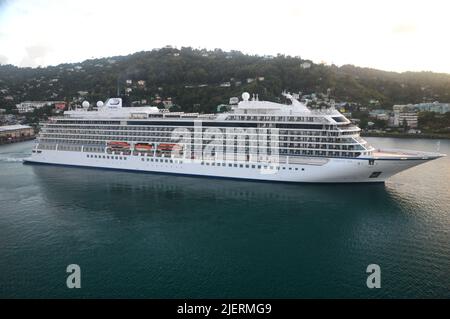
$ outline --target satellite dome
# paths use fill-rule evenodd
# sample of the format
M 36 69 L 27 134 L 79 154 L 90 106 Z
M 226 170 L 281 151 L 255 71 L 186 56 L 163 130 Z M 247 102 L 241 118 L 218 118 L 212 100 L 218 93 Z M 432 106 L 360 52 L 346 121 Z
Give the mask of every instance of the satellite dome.
M 250 94 L 248 92 L 244 92 L 242 95 L 242 99 L 245 101 L 248 101 L 250 97 Z
M 82 106 L 84 108 L 88 108 L 90 105 L 91 104 L 87 101 L 83 101 Z
M 99 101 L 96 103 L 97 107 L 101 107 L 105 104 L 101 101 Z

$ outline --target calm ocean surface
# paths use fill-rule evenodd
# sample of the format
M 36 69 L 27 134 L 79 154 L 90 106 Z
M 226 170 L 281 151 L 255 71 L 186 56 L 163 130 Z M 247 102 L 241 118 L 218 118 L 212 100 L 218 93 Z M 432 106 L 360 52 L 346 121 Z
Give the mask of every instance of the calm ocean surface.
M 0 147 L 0 297 L 66 298 L 77 297 L 205 298 L 236 297 L 300 298 L 309 297 L 364 297 L 373 298 L 450 297 L 450 157 L 444 158 L 414 168 L 393 177 L 385 185 L 329 185 L 281 184 L 121 172 L 116 171 L 48 166 L 23 165 L 21 160 L 29 155 L 33 141 Z M 375 147 L 416 149 L 450 154 L 450 141 L 368 138 Z M 81 266 L 81 289 L 66 289 L 66 266 L 73 263 Z M 381 289 L 367 289 L 366 284 L 366 266 L 373 263 L 381 266 Z

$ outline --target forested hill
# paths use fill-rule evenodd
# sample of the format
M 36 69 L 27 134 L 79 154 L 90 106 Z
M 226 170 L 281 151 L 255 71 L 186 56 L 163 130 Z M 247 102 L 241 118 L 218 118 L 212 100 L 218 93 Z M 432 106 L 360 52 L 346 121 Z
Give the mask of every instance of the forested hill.
M 378 100 L 382 106 L 389 107 L 398 103 L 418 103 L 424 101 L 450 102 L 450 75 L 427 72 L 412 72 L 400 73 L 383 71 L 346 65 L 341 67 L 316 64 L 302 58 L 281 55 L 275 56 L 258 56 L 246 55 L 237 51 L 225 52 L 221 50 L 208 51 L 189 48 L 176 49 L 168 47 L 147 52 L 140 52 L 126 56 L 87 60 L 81 63 L 57 65 L 43 68 L 21 68 L 9 65 L 0 65 L 0 108 L 12 108 L 17 103 L 27 100 L 70 100 L 81 97 L 90 101 L 102 100 L 116 95 L 118 83 L 122 94 L 127 93 L 129 101 L 145 100 L 152 101 L 158 96 L 163 100 L 169 97 L 185 111 L 213 112 L 218 104 L 227 103 L 230 97 L 239 96 L 244 91 L 259 94 L 260 98 L 268 100 L 275 100 L 283 90 L 306 93 L 325 93 L 330 89 L 331 97 L 338 101 L 357 102 L 367 106 L 370 100 Z

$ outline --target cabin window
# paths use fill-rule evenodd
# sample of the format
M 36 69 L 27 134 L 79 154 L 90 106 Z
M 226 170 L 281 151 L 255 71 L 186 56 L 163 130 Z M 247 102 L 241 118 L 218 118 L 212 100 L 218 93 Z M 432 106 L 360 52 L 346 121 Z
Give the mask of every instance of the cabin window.
M 332 117 L 333 120 L 339 123 L 346 122 L 346 119 L 342 116 L 338 116 L 340 117 Z

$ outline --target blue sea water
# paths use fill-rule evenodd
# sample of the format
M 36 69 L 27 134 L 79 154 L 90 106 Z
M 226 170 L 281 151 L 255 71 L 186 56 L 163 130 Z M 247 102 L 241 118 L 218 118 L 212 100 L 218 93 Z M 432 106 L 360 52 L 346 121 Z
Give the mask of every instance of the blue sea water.
M 29 155 L 33 142 L 0 146 L 0 298 L 100 297 L 125 298 L 344 298 L 409 298 L 450 297 L 450 157 L 444 158 L 411 169 L 393 177 L 384 184 L 333 185 L 268 183 L 136 173 L 90 169 L 22 164 L 22 159 Z M 372 138 L 370 142 L 377 147 L 416 149 L 450 154 L 450 141 Z M 68 289 L 66 285 L 66 266 L 77 263 L 81 268 L 81 289 Z M 367 289 L 366 266 L 377 263 L 381 268 L 381 289 Z

